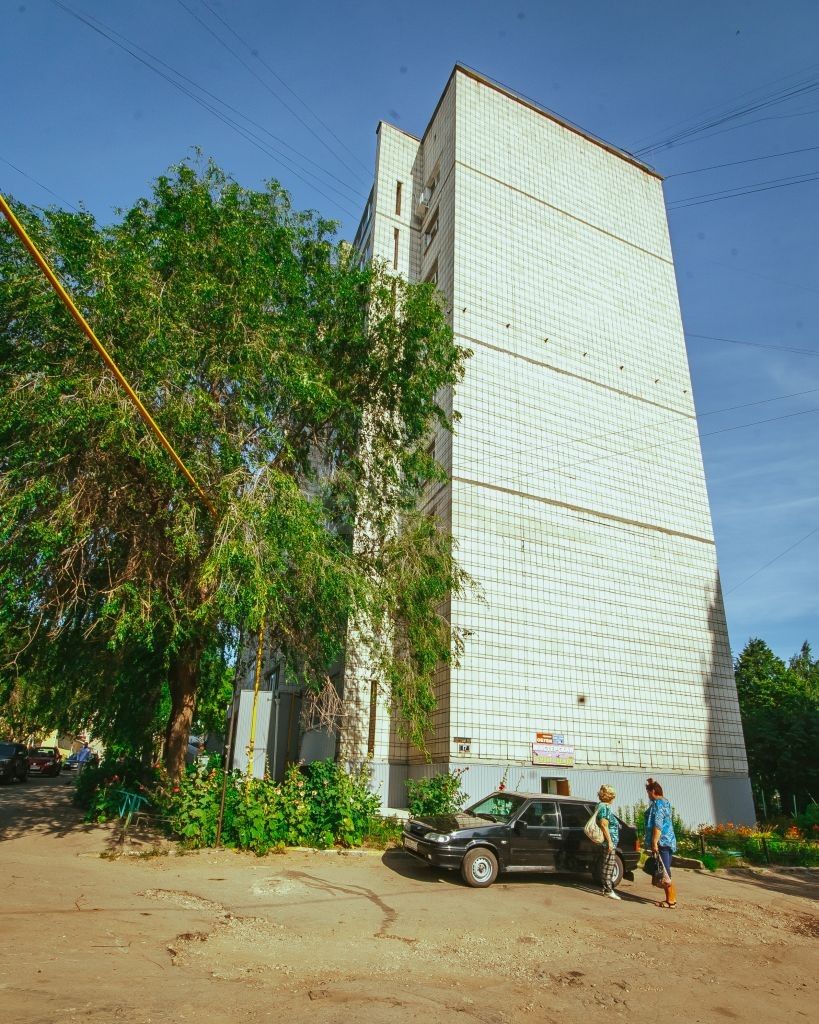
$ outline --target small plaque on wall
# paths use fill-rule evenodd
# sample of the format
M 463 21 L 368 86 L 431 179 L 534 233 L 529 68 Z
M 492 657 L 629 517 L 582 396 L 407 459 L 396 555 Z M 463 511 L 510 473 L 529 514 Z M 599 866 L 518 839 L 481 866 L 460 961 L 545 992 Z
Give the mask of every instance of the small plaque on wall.
M 453 739 L 453 743 L 457 749 L 457 753 L 469 753 L 471 749 L 471 737 L 461 737 L 455 736 Z

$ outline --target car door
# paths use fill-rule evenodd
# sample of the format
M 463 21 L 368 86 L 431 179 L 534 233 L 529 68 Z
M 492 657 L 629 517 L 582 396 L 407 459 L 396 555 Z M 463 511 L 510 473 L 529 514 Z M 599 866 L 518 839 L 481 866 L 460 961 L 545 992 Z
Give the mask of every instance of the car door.
M 562 801 L 560 805 L 562 830 L 562 842 L 564 854 L 568 859 L 577 860 L 582 863 L 592 860 L 601 853 L 601 848 L 597 846 L 585 835 L 584 827 L 595 809 L 595 804 L 573 801 Z
M 558 810 L 556 801 L 547 799 L 534 799 L 527 802 L 512 825 L 510 862 L 508 869 L 551 871 L 556 870 L 556 863 L 561 847 L 562 840 Z

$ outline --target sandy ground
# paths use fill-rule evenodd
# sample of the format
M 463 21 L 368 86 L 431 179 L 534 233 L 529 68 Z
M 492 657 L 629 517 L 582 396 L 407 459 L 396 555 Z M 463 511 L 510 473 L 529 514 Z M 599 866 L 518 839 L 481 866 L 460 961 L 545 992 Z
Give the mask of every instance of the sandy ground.
M 137 832 L 118 860 L 99 856 L 117 846 L 115 830 L 84 825 L 70 803 L 72 786 L 63 777 L 0 788 L 0 1004 L 3 1020 L 25 1024 L 203 1021 L 234 1024 L 278 1020 L 380 1024 L 428 1021 L 586 1023 L 590 1020 L 682 1020 L 695 1022 L 816 1020 L 816 977 L 819 924 L 817 873 L 678 873 L 680 907 L 676 911 L 658 910 L 646 875 L 622 886 L 623 902 L 603 900 L 583 879 L 519 875 L 485 890 L 468 890 L 454 874 L 430 872 L 402 854 L 291 852 L 262 859 L 223 851 L 147 857 L 153 841 Z

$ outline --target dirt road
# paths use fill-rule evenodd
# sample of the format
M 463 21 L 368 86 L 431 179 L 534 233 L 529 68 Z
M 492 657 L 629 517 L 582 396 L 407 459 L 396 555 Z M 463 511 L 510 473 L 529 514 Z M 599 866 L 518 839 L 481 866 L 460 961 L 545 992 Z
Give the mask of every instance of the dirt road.
M 658 910 L 646 876 L 624 885 L 622 902 L 602 900 L 582 879 L 515 877 L 484 890 L 468 890 L 455 875 L 431 873 L 398 852 L 377 855 L 291 852 L 262 859 L 222 851 L 180 856 L 101 858 L 115 836 L 110 829 L 84 826 L 70 804 L 72 786 L 63 778 L 0 788 L 0 1003 L 3 1019 L 21 1024 L 110 1024 L 117 1021 L 157 1024 L 198 1019 L 213 1024 L 273 1021 L 417 1024 L 421 1021 L 588 1023 L 589 1019 L 628 1020 L 684 1019 L 687 1024 L 735 1021 L 771 1022 L 816 1019 L 816 972 L 819 929 L 816 874 L 678 874 L 680 905 L 676 911 Z

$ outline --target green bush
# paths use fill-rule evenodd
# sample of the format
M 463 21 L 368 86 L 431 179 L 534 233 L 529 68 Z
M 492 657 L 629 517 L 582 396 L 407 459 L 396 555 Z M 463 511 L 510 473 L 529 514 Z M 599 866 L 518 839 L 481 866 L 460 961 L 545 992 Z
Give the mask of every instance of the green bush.
M 348 847 L 360 845 L 379 819 L 380 799 L 369 788 L 369 768 L 365 765 L 352 774 L 330 760 L 299 767 L 290 766 L 282 783 L 230 773 L 226 780 L 221 767 L 200 768 L 192 765 L 180 781 L 158 789 L 157 800 L 168 827 L 189 847 L 207 847 L 215 844 L 222 787 L 225 781 L 225 807 L 222 834 L 223 845 L 252 851 L 262 855 L 275 848 L 285 846 L 308 846 L 327 848 L 337 845 Z
M 819 866 L 819 844 L 807 841 L 783 839 L 775 836 L 766 837 L 767 858 L 761 837 L 753 836 L 744 839 L 742 843 L 743 858 L 754 864 L 774 864 L 792 866 Z
M 87 767 L 80 770 L 75 783 L 74 803 L 86 811 L 85 820 L 102 823 L 116 817 L 122 802 L 122 790 L 141 793 L 149 797 L 158 780 L 158 772 L 153 767 L 146 765 L 134 758 L 123 758 L 116 760 L 106 760 L 96 767 Z
M 416 818 L 434 815 L 451 814 L 461 810 L 466 800 L 466 795 L 463 791 L 461 779 L 467 769 L 456 769 L 430 778 L 407 781 L 408 803 L 410 815 Z
M 796 825 L 808 836 L 815 836 L 819 835 L 819 803 L 813 802 L 808 804 L 804 812 L 796 817 Z
M 648 804 L 642 800 L 634 804 L 617 808 L 617 814 L 624 822 L 635 827 L 640 838 L 644 836 L 646 818 L 648 810 Z M 672 823 L 675 834 L 678 840 L 690 832 L 672 805 Z
M 363 840 L 363 845 L 370 848 L 385 849 L 394 846 L 400 846 L 403 827 L 403 823 L 395 817 L 376 817 L 371 821 Z

